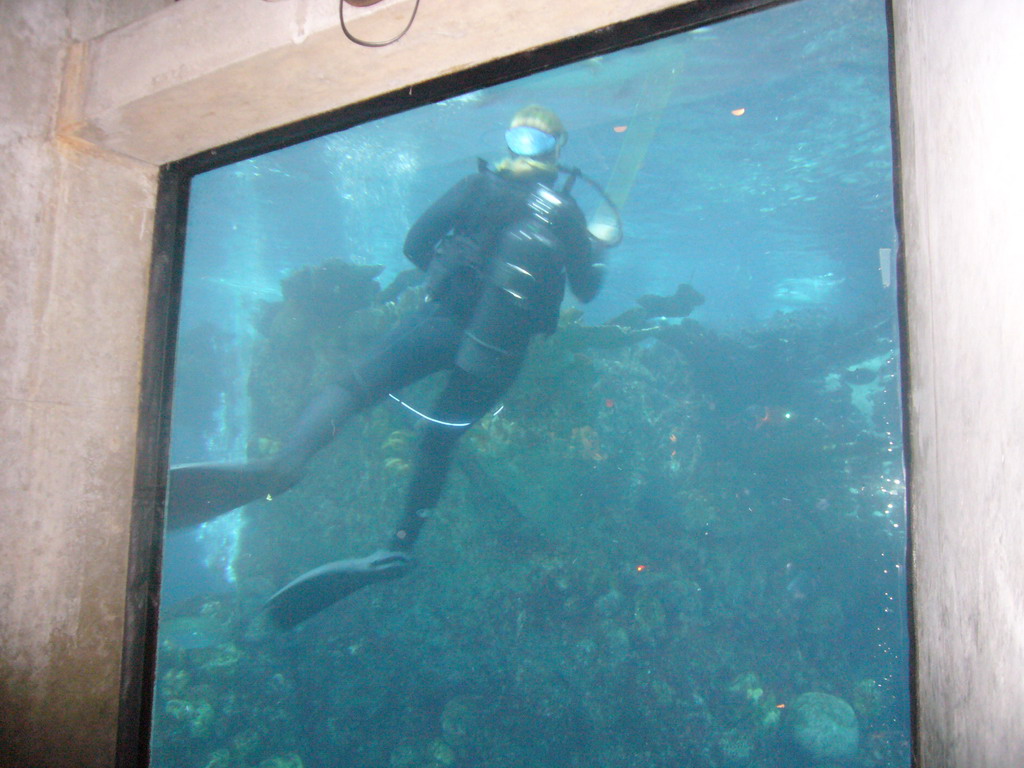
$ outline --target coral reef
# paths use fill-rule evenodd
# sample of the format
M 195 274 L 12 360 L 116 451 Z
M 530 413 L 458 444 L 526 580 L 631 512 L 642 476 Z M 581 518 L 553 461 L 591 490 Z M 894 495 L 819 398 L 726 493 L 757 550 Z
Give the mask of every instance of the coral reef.
M 155 768 L 290 768 L 344 765 L 402 768 L 677 767 L 787 768 L 804 760 L 842 760 L 855 768 L 901 768 L 909 763 L 905 724 L 905 657 L 878 637 L 899 638 L 903 619 L 887 610 L 899 588 L 902 533 L 889 513 L 900 504 L 899 457 L 892 452 L 893 413 L 854 404 L 841 372 L 893 353 L 895 340 L 840 327 L 820 315 L 791 313 L 756 333 L 733 338 L 713 333 L 692 320 L 649 326 L 642 320 L 589 327 L 573 309 L 564 313 L 557 333 L 534 341 L 527 364 L 499 412 L 482 419 L 463 440 L 442 502 L 417 545 L 418 567 L 405 578 L 356 594 L 285 636 L 252 634 L 249 621 L 269 593 L 307 568 L 377 547 L 397 516 L 417 439 L 416 417 L 387 402 L 354 420 L 315 461 L 307 478 L 294 490 L 248 508 L 238 544 L 237 593 L 205 604 L 225 635 L 161 646 L 153 747 Z M 307 398 L 357 360 L 374 338 L 422 298 L 421 288 L 403 282 L 380 291 L 375 269 L 331 263 L 287 277 L 282 301 L 263 310 L 249 387 L 252 403 L 251 456 L 271 454 Z M 430 379 L 403 394 L 409 402 L 429 404 L 440 382 Z M 881 369 L 872 386 L 893 388 L 892 376 Z
M 801 695 L 795 699 L 788 709 L 787 717 L 789 729 L 796 744 L 807 756 L 816 761 L 849 759 L 856 755 L 859 743 L 859 730 L 856 716 L 852 707 L 842 699 L 825 693 L 810 692 Z

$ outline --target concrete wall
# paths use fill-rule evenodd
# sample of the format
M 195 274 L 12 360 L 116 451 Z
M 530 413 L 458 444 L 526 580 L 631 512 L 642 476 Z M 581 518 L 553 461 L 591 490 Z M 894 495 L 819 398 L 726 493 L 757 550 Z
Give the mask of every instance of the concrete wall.
M 3 258 L 0 267 L 0 421 L 0 761 L 17 766 L 111 766 L 113 762 L 137 405 L 157 165 L 290 121 L 672 4 L 666 0 L 589 0 L 585 3 L 445 1 L 425 4 L 415 28 L 400 44 L 380 50 L 356 49 L 337 31 L 334 0 L 181 0 L 5 0 L 0 7 L 0 234 Z M 1018 560 L 1024 415 L 1019 395 L 1024 365 L 1020 305 L 1012 294 L 1022 282 L 1019 178 L 1024 178 L 1018 93 L 1024 23 L 1018 0 L 894 0 L 904 167 L 911 373 L 914 529 L 923 766 L 977 768 L 1023 765 L 1018 727 L 1024 714 L 1016 681 L 1022 657 L 1024 570 Z M 387 36 L 412 0 L 390 1 L 351 15 L 360 34 Z
M 125 575 L 127 516 L 131 494 L 142 313 L 145 308 L 155 170 L 152 166 L 55 137 L 69 46 L 160 8 L 165 0 L 69 3 L 62 0 L 5 0 L 0 6 L 0 326 L 0 646 L 0 763 L 13 766 L 113 764 Z
M 1024 144 L 1021 140 L 1024 108 L 1019 96 L 1024 65 L 1024 5 L 1017 0 L 898 0 L 895 5 L 899 113 L 901 123 L 911 374 L 912 496 L 921 740 L 924 767 L 1017 767 L 1024 765 L 1024 551 L 1024 302 L 1020 299 L 1024 278 Z

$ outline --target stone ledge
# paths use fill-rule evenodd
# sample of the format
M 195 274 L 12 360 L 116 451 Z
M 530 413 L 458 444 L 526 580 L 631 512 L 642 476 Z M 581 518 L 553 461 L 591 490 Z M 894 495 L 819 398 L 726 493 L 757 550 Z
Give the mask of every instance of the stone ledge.
M 270 4 L 261 0 L 183 0 L 131 25 L 89 42 L 79 66 L 68 68 L 67 100 L 60 125 L 61 134 L 76 136 L 111 151 L 160 165 L 268 130 L 483 63 L 678 5 L 670 0 L 634 0 L 625 16 L 619 0 L 589 0 L 585 16 L 575 4 L 555 5 L 538 0 L 523 0 L 516 4 L 466 2 L 424 3 L 409 34 L 396 44 L 377 49 L 360 47 L 345 39 L 339 27 L 335 0 L 284 0 Z M 345 9 L 353 31 L 372 40 L 390 37 L 412 10 L 414 0 L 386 0 L 377 7 Z M 141 59 L 137 51 L 153 52 Z

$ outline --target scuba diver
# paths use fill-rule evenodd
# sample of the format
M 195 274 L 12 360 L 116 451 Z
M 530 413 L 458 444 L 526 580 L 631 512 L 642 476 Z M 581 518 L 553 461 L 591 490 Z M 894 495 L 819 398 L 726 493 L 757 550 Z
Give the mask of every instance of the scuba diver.
M 603 219 L 589 225 L 569 191 L 580 173 L 557 165 L 567 134 L 559 117 L 549 109 L 532 104 L 516 113 L 505 135 L 510 154 L 492 170 L 481 160 L 479 171 L 459 181 L 415 222 L 405 238 L 404 255 L 426 274 L 427 298 L 421 308 L 403 319 L 349 376 L 328 388 L 310 404 L 276 455 L 243 463 L 186 465 L 170 469 L 167 517 L 171 529 L 192 526 L 250 502 L 286 491 L 300 480 L 309 461 L 352 416 L 435 371 L 449 370 L 448 380 L 423 423 L 404 509 L 387 545 L 365 557 L 332 562 L 298 577 L 270 598 L 265 608 L 270 621 L 284 629 L 295 625 L 363 586 L 403 575 L 413 564 L 409 553 L 433 507 L 438 503 L 456 443 L 472 424 L 491 411 L 519 373 L 531 336 L 555 332 L 566 283 L 579 300 L 586 303 L 598 295 L 605 267 L 599 260 L 605 249 L 621 240 L 621 226 Z M 561 173 L 569 179 L 559 188 Z

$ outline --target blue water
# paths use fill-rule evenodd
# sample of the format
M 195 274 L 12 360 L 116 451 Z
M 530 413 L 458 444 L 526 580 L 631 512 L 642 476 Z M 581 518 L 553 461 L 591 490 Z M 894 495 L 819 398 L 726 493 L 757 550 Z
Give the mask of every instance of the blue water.
M 282 279 L 330 259 L 382 267 L 382 288 L 407 267 L 400 250 L 407 228 L 430 203 L 483 159 L 500 160 L 506 120 L 524 103 L 556 108 L 570 132 L 562 161 L 580 167 L 621 199 L 626 238 L 610 254 L 606 287 L 576 321 L 536 348 L 503 413 L 476 426 L 466 438 L 444 500 L 417 549 L 418 568 L 402 580 L 360 593 L 283 636 L 265 634 L 253 621 L 263 600 L 294 576 L 327 560 L 358 555 L 379 544 L 397 514 L 414 443 L 415 418 L 384 405 L 354 424 L 314 464 L 307 482 L 278 498 L 167 538 L 163 610 L 175 619 L 161 645 L 154 716 L 154 766 L 684 766 L 909 765 L 909 663 L 905 594 L 905 528 L 887 40 L 882 0 L 805 0 L 427 106 L 199 175 L 191 190 L 175 396 L 171 463 L 241 459 L 272 451 L 305 398 L 336 374 L 328 363 L 400 308 L 368 310 L 332 336 L 324 324 L 281 321 Z M 646 294 L 671 295 L 684 282 L 705 297 L 689 318 L 651 318 L 658 331 L 618 346 L 596 342 L 581 329 L 615 320 Z M 600 200 L 579 183 L 579 203 L 592 212 Z M 839 701 L 831 715 L 809 693 L 825 693 Z M 815 729 L 833 734 L 813 748 L 806 745 Z M 856 719 L 856 737 L 834 718 Z M 409 398 L 429 403 L 429 384 Z

